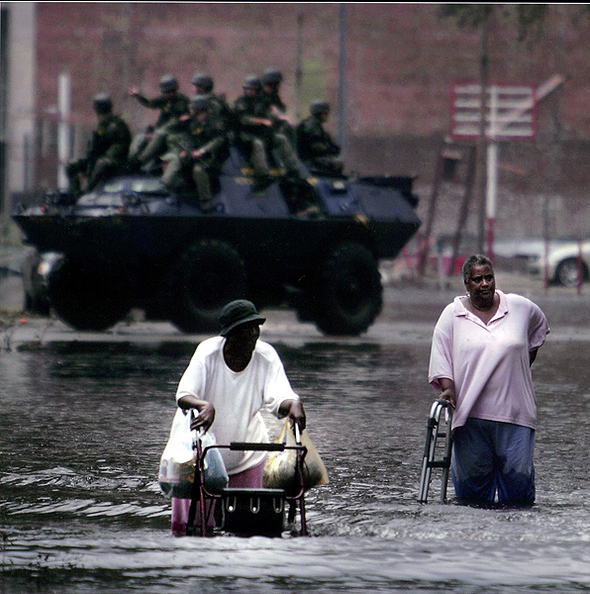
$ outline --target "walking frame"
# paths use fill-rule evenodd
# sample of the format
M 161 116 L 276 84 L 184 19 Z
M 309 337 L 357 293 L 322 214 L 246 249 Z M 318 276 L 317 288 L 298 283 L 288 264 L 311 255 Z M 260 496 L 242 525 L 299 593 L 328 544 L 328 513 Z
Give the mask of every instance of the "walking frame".
M 453 409 L 450 403 L 443 399 L 438 399 L 432 404 L 427 424 L 426 440 L 423 459 L 418 503 L 428 503 L 428 493 L 431 481 L 433 469 L 441 469 L 440 503 L 446 503 L 447 488 L 449 471 L 451 464 L 452 443 L 451 428 Z M 444 442 L 437 445 L 438 438 L 443 438 Z
M 203 448 L 200 438 L 196 440 L 195 448 L 197 452 L 195 466 L 195 473 L 186 531 L 189 536 L 200 530 L 200 536 L 207 536 L 211 529 L 208 525 L 217 502 L 222 504 L 223 521 L 221 526 L 223 530 L 245 536 L 257 535 L 270 536 L 280 536 L 283 529 L 284 511 L 289 506 L 288 523 L 293 524 L 299 506 L 300 526 L 299 535 L 308 536 L 304 495 L 304 460 L 308 449 L 301 444 L 301 434 L 299 426 L 295 424 L 296 445 L 287 445 L 283 443 L 267 443 L 233 442 L 229 444 L 215 444 Z M 246 489 L 226 488 L 217 493 L 209 492 L 205 485 L 205 456 L 211 448 L 226 449 L 233 451 L 255 451 L 282 452 L 286 450 L 294 450 L 296 454 L 295 459 L 295 478 L 293 490 L 279 489 Z M 194 525 L 198 507 L 200 515 L 200 528 Z

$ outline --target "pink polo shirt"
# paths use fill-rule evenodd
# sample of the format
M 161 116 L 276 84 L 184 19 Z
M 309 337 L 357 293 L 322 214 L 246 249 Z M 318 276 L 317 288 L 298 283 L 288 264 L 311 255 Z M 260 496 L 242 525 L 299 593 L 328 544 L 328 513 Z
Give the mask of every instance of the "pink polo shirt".
M 536 429 L 536 401 L 529 361 L 529 352 L 543 344 L 549 331 L 547 319 L 539 307 L 527 298 L 514 294 L 505 294 L 497 289 L 500 300 L 498 311 L 487 325 L 465 308 L 459 297 L 445 307 L 438 320 L 433 333 L 428 379 L 433 386 L 440 388 L 439 378 L 450 378 L 455 384 L 457 403 L 453 418 L 453 429 L 464 425 L 468 417 L 516 424 Z

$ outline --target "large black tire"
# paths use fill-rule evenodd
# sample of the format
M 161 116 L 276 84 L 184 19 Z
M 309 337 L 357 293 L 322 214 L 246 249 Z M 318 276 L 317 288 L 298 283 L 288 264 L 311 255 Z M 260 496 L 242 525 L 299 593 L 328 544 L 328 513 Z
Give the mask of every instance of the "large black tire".
M 332 250 L 319 269 L 316 286 L 314 287 L 312 300 L 316 325 L 326 335 L 358 335 L 366 331 L 382 310 L 382 285 L 377 261 L 368 247 L 356 242 L 344 242 Z
M 64 259 L 58 263 L 50 275 L 48 281 L 48 294 L 49 302 L 60 319 L 76 330 L 85 331 L 104 331 L 125 317 L 131 307 L 130 290 L 129 281 L 121 275 L 108 271 L 90 267 Z
M 50 315 L 50 304 L 45 293 L 38 291 L 33 292 L 25 292 L 24 309 L 31 314 L 35 314 L 46 317 Z
M 173 324 L 184 333 L 216 332 L 220 329 L 218 319 L 221 310 L 230 301 L 245 297 L 247 289 L 247 275 L 244 261 L 238 252 L 226 242 L 212 239 L 202 239 L 191 246 L 181 257 L 174 267 L 171 276 L 171 285 L 165 289 L 169 296 L 168 315 Z

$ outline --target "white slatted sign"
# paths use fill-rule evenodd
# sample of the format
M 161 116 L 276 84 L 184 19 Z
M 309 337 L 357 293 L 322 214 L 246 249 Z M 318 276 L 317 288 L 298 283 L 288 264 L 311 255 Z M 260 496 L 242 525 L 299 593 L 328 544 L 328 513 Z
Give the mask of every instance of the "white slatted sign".
M 537 101 L 535 88 L 531 86 L 508 86 L 492 85 L 487 88 L 485 103 L 486 110 L 485 114 L 486 136 L 489 140 L 513 140 L 524 139 L 529 140 L 534 138 L 536 130 L 536 105 Z M 452 92 L 451 135 L 455 140 L 473 139 L 478 137 L 480 133 L 481 85 L 474 83 L 454 85 Z

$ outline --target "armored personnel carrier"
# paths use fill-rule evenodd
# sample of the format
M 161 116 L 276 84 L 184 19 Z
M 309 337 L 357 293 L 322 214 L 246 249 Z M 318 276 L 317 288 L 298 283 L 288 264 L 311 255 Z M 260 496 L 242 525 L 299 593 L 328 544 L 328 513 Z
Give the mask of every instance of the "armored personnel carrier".
M 382 309 L 382 287 L 378 260 L 395 258 L 421 225 L 415 210 L 417 198 L 412 192 L 412 177 L 324 177 L 311 174 L 304 180 L 294 181 L 279 175 L 264 188 L 257 187 L 241 156 L 232 149 L 215 190 L 215 210 L 203 214 L 193 194 L 169 194 L 156 176 L 133 174 L 110 179 L 98 188 L 73 200 L 59 195 L 44 200 L 42 204 L 24 208 L 13 217 L 41 259 L 47 298 L 56 315 L 76 330 L 104 331 L 125 317 L 132 308 L 143 309 L 150 319 L 168 320 L 185 333 L 217 332 L 219 310 L 231 299 L 247 297 L 261 308 L 286 305 L 296 309 L 300 321 L 312 321 L 326 335 L 358 335 L 368 329 Z

